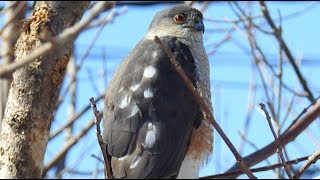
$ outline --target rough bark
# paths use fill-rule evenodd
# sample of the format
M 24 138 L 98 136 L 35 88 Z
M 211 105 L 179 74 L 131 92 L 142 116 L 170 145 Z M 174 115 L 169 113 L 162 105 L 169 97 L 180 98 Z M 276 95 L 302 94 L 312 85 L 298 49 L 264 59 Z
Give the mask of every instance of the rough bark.
M 11 63 L 14 59 L 14 55 L 13 52 L 14 46 L 19 36 L 19 25 L 18 21 L 22 19 L 24 19 L 27 8 L 26 3 L 22 2 L 19 2 L 12 1 L 8 2 L 5 3 L 7 3 L 7 7 L 9 6 L 10 7 L 6 13 L 6 21 L 7 25 L 3 30 L 1 37 L 2 41 L 1 46 L 1 53 L 2 61 L 3 65 Z M 8 78 L 0 79 L 0 101 L 1 99 L 0 106 L 0 130 L 1 132 L 2 118 L 3 120 L 4 111 L 7 100 L 10 84 L 13 78 L 9 77 Z M 16 7 L 23 5 L 21 9 Z
M 0 178 L 13 178 L 17 179 L 24 178 L 42 178 L 43 161 L 49 134 L 49 130 L 53 115 L 53 113 L 70 55 L 71 42 L 63 47 L 37 59 L 32 63 L 15 71 L 13 75 L 13 79 L 9 93 L 7 105 L 5 112 L 0 135 Z M 35 5 L 32 13 L 29 19 L 25 21 L 21 35 L 18 40 L 16 45 L 15 54 L 16 61 L 19 61 L 21 58 L 37 48 L 42 46 L 50 36 L 56 36 L 63 30 L 79 21 L 89 4 L 89 1 L 84 2 L 42 1 L 38 1 Z

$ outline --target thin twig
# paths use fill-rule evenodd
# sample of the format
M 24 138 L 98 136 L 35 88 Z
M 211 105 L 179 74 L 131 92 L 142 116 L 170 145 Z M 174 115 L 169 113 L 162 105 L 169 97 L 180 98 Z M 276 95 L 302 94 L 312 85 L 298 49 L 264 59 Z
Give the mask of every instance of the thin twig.
M 299 179 L 301 176 L 307 169 L 310 165 L 315 163 L 319 158 L 320 160 L 320 149 L 318 149 L 315 153 L 308 157 L 308 160 L 299 170 L 293 177 L 295 179 Z
M 219 41 L 216 43 L 215 44 L 213 48 L 207 53 L 209 55 L 207 56 L 212 55 L 213 55 L 221 45 L 228 41 L 232 39 L 232 32 L 234 29 L 235 28 L 230 28 L 232 29 L 229 29 L 225 36 Z
M 94 124 L 94 120 L 91 120 L 82 130 L 80 133 L 73 138 L 70 138 L 68 141 L 58 154 L 48 162 L 49 163 L 45 165 L 43 169 L 43 173 L 42 176 L 44 177 L 48 171 L 50 169 L 57 164 L 60 160 L 70 149 L 72 147 L 84 136 L 86 135 L 88 131 L 92 128 Z
M 85 107 L 79 112 L 70 118 L 67 122 L 67 123 L 62 126 L 57 130 L 51 134 L 49 136 L 49 141 L 54 138 L 58 135 L 65 129 L 68 127 L 78 119 L 85 113 L 90 109 L 90 104 L 89 104 Z M 100 96 L 99 95 L 95 101 L 96 102 L 97 102 L 102 99 L 105 95 L 103 92 Z
M 70 89 L 71 94 L 70 101 L 70 106 L 68 114 L 69 114 L 69 118 L 73 117 L 76 113 L 77 102 L 77 95 L 76 97 L 77 91 L 77 82 L 78 84 L 77 78 L 72 84 L 71 88 Z M 62 170 L 65 169 L 66 165 L 66 158 L 69 152 L 68 152 L 61 158 L 60 162 L 55 165 L 55 176 L 57 179 L 61 179 L 63 174 Z M 69 63 L 67 68 L 67 72 L 70 73 L 72 77 L 74 76 L 76 77 L 77 76 L 77 72 L 74 70 L 75 68 L 74 44 L 71 49 L 73 49 L 72 50 Z M 65 138 L 65 142 L 68 142 L 69 139 L 72 138 L 73 134 L 73 123 L 64 129 L 64 131 L 66 136 Z
M 68 162 L 68 167 L 66 167 L 62 170 L 60 174 L 65 174 L 67 169 L 74 170 L 78 167 L 79 167 L 83 160 L 84 161 L 85 159 L 83 157 L 87 156 L 88 152 L 87 147 L 91 147 L 95 145 L 96 145 L 96 141 L 90 141 L 90 144 L 86 143 L 82 143 L 82 144 L 77 146 L 77 147 L 80 151 L 81 148 L 81 152 L 79 152 L 79 154 L 77 158 L 72 161 L 72 164 L 69 164 Z M 88 137 L 90 139 L 92 138 L 87 136 L 82 140 L 85 142 L 87 142 Z M 65 179 L 66 177 L 66 179 L 69 177 L 64 176 Z M 102 163 L 104 162 L 102 161 L 101 161 Z M 101 172 L 103 172 L 102 170 Z M 78 143 L 79 145 L 79 142 Z
M 283 73 L 283 59 L 282 48 L 283 47 L 279 46 L 279 60 L 278 67 L 279 65 L 278 80 L 279 81 L 278 92 L 277 111 L 275 115 L 276 118 L 275 119 L 277 123 L 277 136 L 281 133 L 281 129 L 282 127 L 280 121 L 281 105 L 282 95 Z M 282 33 L 282 17 L 280 13 L 280 11 L 278 11 L 280 19 L 279 26 L 279 34 L 281 37 Z M 290 167 L 286 166 L 285 165 L 285 170 L 287 174 L 289 172 L 291 176 L 290 170 Z M 280 161 L 281 159 L 282 163 L 284 158 L 281 158 L 285 156 L 282 156 L 278 157 L 278 161 Z M 282 173 L 283 174 L 280 168 L 279 169 L 279 177 L 282 177 Z M 285 146 L 284 148 L 284 153 L 286 156 Z M 279 152 L 280 150 L 282 155 L 282 149 L 279 149 Z M 279 159 L 280 157 L 280 160 Z
M 210 3 L 210 1 L 204 1 L 201 6 L 201 7 L 197 9 L 203 13 L 208 7 Z
M 258 60 L 256 61 L 261 60 L 269 67 L 271 71 L 274 76 L 278 77 L 278 73 L 274 70 L 273 66 L 268 62 L 266 57 L 261 48 L 258 44 L 259 43 L 255 40 L 254 35 L 249 33 L 250 32 L 249 29 L 251 30 L 252 29 L 247 27 L 255 27 L 257 30 L 257 25 L 254 25 L 254 24 L 251 17 L 250 19 L 250 16 L 247 16 L 242 9 L 238 6 L 237 6 L 244 17 L 248 20 L 250 24 L 249 25 L 245 24 L 245 21 L 239 21 L 243 23 L 247 31 L 247 33 L 243 32 L 238 26 L 240 26 L 238 24 L 231 21 L 230 22 L 235 29 L 236 30 L 244 37 L 250 42 L 250 46 L 254 47 L 254 54 L 258 53 L 259 56 L 258 57 L 260 58 L 255 58 Z M 307 97 L 308 93 L 304 92 L 296 92 L 281 80 L 282 81 L 281 83 L 284 88 L 289 91 L 297 95 L 297 96 L 306 97 Z M 229 1 L 230 7 L 232 7 L 234 12 L 238 18 L 239 19 L 243 18 L 243 17 L 239 15 L 233 7 L 231 3 Z M 258 55 L 255 55 L 254 55 L 251 53 L 254 57 Z M 233 3 L 236 5 L 237 5 L 237 3 Z
M 252 173 L 236 149 L 228 138 L 220 127 L 216 122 L 209 107 L 207 106 L 205 102 L 201 97 L 192 83 L 183 70 L 180 65 L 176 60 L 174 56 L 170 50 L 163 44 L 158 36 L 155 36 L 154 41 L 159 44 L 160 48 L 164 51 L 169 58 L 170 61 L 175 70 L 179 75 L 189 90 L 193 95 L 202 108 L 204 110 L 207 117 L 206 117 L 215 128 L 225 142 L 228 146 L 237 160 L 237 161 L 242 169 L 248 176 L 248 177 L 252 179 L 256 179 L 256 178 Z
M 120 12 L 113 10 L 105 16 L 102 20 L 101 26 L 96 33 L 93 38 L 93 39 L 85 51 L 80 60 L 80 62 L 76 67 L 75 71 L 77 72 L 81 69 L 85 59 L 87 59 L 88 56 L 91 50 L 94 46 L 98 38 L 103 31 L 104 27 L 110 22 L 117 16 L 121 13 L 126 11 L 126 10 L 124 7 Z M 58 106 L 59 106 L 64 98 L 67 94 L 72 84 L 75 80 L 76 77 L 71 77 L 71 79 L 69 83 L 66 87 L 65 91 L 61 93 L 61 97 L 60 95 L 57 105 Z M 90 24 L 89 25 L 85 28 L 89 28 Z
M 93 154 L 91 156 L 99 161 L 99 162 L 104 163 L 104 161 L 99 157 Z
M 91 22 L 85 29 L 89 29 L 99 26 L 104 26 L 109 23 L 113 21 L 114 21 L 115 17 L 125 13 L 128 11 L 128 8 L 126 6 L 122 7 L 120 10 L 114 11 L 116 10 L 111 11 L 110 13 L 105 16 L 105 18 Z
M 287 165 L 282 152 L 282 147 L 280 143 L 276 134 L 272 125 L 271 118 L 268 112 L 264 103 L 260 102 L 259 104 L 261 108 L 264 112 L 270 128 L 275 139 L 275 140 L 277 147 L 277 151 L 284 166 L 284 168 L 289 178 L 292 179 L 292 176 L 289 169 L 288 170 L 288 165 Z
M 217 179 L 215 178 L 221 179 L 225 179 L 229 178 L 233 176 L 237 176 L 243 174 L 243 171 L 239 170 L 235 170 L 237 171 L 233 171 L 226 173 L 213 175 L 202 177 L 199 178 L 202 179 Z M 254 168 L 250 170 L 253 172 L 259 172 L 264 171 L 273 170 L 280 167 L 283 167 L 283 163 L 277 163 L 272 165 L 260 167 L 258 168 Z M 298 158 L 294 160 L 287 161 L 286 163 L 289 165 L 296 164 L 300 162 L 304 161 L 308 159 L 308 156 L 306 156 L 304 157 Z
M 7 28 L 6 27 L 12 23 L 23 9 L 25 8 L 23 7 L 27 5 L 27 1 L 23 1 L 21 2 L 15 2 L 20 4 L 13 10 L 15 11 L 13 15 L 11 17 L 2 28 L 0 31 L 0 35 L 2 35 L 3 31 Z
M 307 111 L 313 104 L 312 102 L 309 106 L 305 107 L 297 117 L 293 120 L 291 124 L 288 128 L 287 130 L 288 130 L 297 123 L 297 122 L 300 118 L 300 116 L 301 118 L 303 114 L 304 115 Z M 316 99 L 317 102 L 320 98 L 320 97 L 319 95 Z
M 237 23 L 251 19 L 260 18 L 264 16 L 261 14 L 259 15 L 247 17 L 242 17 L 235 20 L 229 19 L 215 19 L 207 17 L 203 18 L 206 20 L 210 22 L 219 23 L 234 23 L 238 24 Z
M 65 168 L 63 171 L 63 173 L 75 174 L 76 175 L 87 176 L 92 175 L 92 171 L 86 171 L 88 172 L 82 171 L 80 171 L 68 168 Z M 98 173 L 103 171 L 103 169 L 98 169 Z M 49 179 L 51 179 L 50 176 Z
M 280 31 L 276 26 L 273 21 L 270 15 L 267 7 L 264 1 L 259 1 L 260 7 L 261 10 L 265 18 L 269 24 L 272 29 L 273 29 L 275 38 L 277 39 L 279 43 L 286 55 L 296 74 L 303 88 L 307 93 L 307 96 L 311 103 L 312 101 L 313 105 L 316 101 L 311 91 L 308 86 L 306 81 L 300 71 L 288 47 L 284 41 L 280 33 Z
M 250 86 L 249 92 L 248 95 L 248 102 L 247 111 L 245 119 L 244 127 L 242 133 L 240 134 L 242 139 L 239 144 L 239 152 L 241 155 L 243 148 L 244 150 L 245 142 L 249 142 L 247 141 L 246 140 L 246 136 L 249 132 L 249 126 L 252 118 L 252 114 L 254 107 L 254 100 L 256 96 L 256 75 L 254 69 L 253 70 L 254 64 L 252 64 L 252 71 L 253 75 L 251 75 Z
M 95 120 L 96 130 L 98 142 L 100 146 L 103 156 L 104 160 L 105 174 L 108 179 L 114 179 L 112 172 L 111 165 L 110 167 L 110 162 L 108 158 L 106 147 L 106 145 L 103 140 L 101 134 L 100 125 L 101 119 L 101 115 L 97 109 L 95 104 L 94 99 L 92 96 L 90 99 L 91 106 L 93 110 L 94 116 L 95 114 Z

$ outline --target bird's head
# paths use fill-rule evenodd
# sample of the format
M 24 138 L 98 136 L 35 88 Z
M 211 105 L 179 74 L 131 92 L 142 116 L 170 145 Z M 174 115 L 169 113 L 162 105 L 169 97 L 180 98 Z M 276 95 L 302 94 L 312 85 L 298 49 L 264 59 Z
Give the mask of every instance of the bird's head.
M 154 17 L 149 27 L 147 34 L 147 38 L 152 38 L 157 35 L 159 37 L 169 36 L 173 36 L 183 38 L 188 38 L 194 37 L 197 39 L 202 40 L 202 34 L 204 33 L 205 27 L 204 29 L 203 18 L 202 13 L 198 10 L 187 5 L 176 5 L 169 8 L 163 10 L 157 13 Z

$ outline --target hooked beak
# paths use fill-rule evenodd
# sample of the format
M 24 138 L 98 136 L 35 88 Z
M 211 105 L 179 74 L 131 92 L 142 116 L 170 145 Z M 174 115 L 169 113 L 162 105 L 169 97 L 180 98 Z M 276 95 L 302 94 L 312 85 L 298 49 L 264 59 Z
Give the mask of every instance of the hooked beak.
M 205 28 L 201 18 L 196 16 L 196 18 L 195 16 L 193 20 L 194 22 L 194 29 L 197 31 L 202 31 L 204 33 Z
M 196 22 L 194 26 L 194 29 L 198 31 L 202 31 L 204 34 L 205 29 L 204 25 L 202 21 L 198 21 L 200 22 Z
M 193 29 L 197 31 L 202 31 L 204 34 L 205 29 L 204 25 L 201 19 L 202 18 L 197 17 L 193 19 L 190 23 L 186 24 L 183 25 L 184 28 L 189 28 Z

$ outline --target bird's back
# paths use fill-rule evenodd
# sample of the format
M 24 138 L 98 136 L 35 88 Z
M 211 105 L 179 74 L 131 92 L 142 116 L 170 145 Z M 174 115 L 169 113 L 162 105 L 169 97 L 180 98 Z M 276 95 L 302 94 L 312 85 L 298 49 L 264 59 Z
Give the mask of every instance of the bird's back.
M 201 123 L 202 115 L 200 107 L 178 74 L 173 68 L 167 56 L 161 48 L 152 40 L 145 39 L 139 42 L 138 47 L 133 50 L 116 71 L 109 85 L 106 96 L 104 114 L 104 140 L 106 141 L 108 153 L 112 156 L 112 166 L 113 172 L 116 178 L 167 178 L 176 176 L 178 172 L 187 149 L 193 127 L 197 126 Z M 196 83 L 195 63 L 192 55 L 188 47 L 176 38 L 172 37 L 164 37 L 160 39 L 172 52 L 192 82 L 196 87 Z

